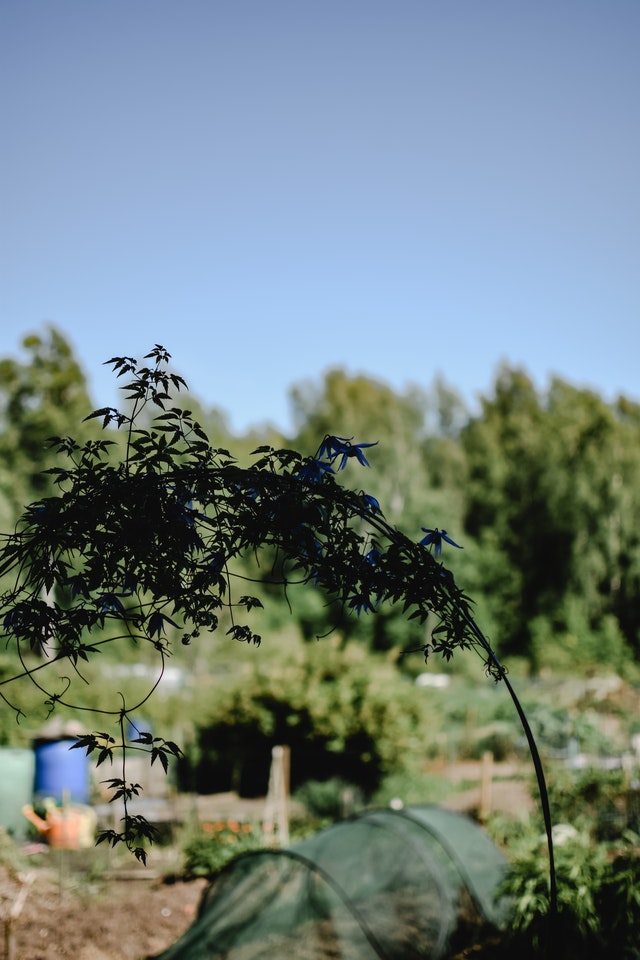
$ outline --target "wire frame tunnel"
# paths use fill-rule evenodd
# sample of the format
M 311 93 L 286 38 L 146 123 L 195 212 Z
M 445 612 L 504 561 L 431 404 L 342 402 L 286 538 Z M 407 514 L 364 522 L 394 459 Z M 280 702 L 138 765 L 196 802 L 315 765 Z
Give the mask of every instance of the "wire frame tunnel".
M 195 922 L 174 945 L 160 955 L 158 960 L 277 960 L 347 960 L 437 960 L 472 943 L 483 932 L 501 927 L 508 918 L 509 904 L 497 894 L 508 862 L 484 831 L 464 815 L 433 806 L 421 806 L 395 810 L 372 810 L 332 826 L 286 850 L 265 850 L 244 854 L 233 861 L 206 887 Z

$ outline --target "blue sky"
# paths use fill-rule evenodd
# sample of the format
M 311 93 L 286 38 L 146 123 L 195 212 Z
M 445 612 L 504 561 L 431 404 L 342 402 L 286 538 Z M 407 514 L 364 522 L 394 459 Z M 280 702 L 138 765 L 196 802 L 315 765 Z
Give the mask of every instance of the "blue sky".
M 0 78 L 3 142 L 0 187 L 0 354 L 16 354 L 21 337 L 51 322 L 69 337 L 85 370 L 97 405 L 115 403 L 113 379 L 101 362 L 115 354 L 141 355 L 157 341 L 171 350 L 176 367 L 201 399 L 226 410 L 236 431 L 267 420 L 289 427 L 288 387 L 337 366 L 379 378 L 401 390 L 408 382 L 428 386 L 438 372 L 470 401 L 489 390 L 500 361 L 523 365 L 542 388 L 552 373 L 613 398 L 619 391 L 639 400 L 640 312 L 640 2 L 632 0 L 253 0 L 5 0 L 0 6 Z

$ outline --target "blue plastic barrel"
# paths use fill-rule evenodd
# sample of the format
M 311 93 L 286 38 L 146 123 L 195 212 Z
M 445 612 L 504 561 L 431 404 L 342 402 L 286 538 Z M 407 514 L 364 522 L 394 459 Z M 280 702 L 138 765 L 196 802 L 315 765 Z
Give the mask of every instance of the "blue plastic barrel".
M 10 835 L 17 839 L 23 839 L 27 836 L 28 823 L 22 812 L 22 807 L 32 802 L 34 781 L 35 757 L 32 749 L 1 747 L 0 752 L 0 826 L 4 827 Z
M 70 802 L 75 803 L 88 804 L 90 797 L 90 783 L 88 758 L 84 749 L 70 749 L 75 742 L 72 738 L 53 741 L 40 741 L 35 744 L 35 775 L 34 796 L 36 803 L 47 797 L 53 797 L 58 804 Z

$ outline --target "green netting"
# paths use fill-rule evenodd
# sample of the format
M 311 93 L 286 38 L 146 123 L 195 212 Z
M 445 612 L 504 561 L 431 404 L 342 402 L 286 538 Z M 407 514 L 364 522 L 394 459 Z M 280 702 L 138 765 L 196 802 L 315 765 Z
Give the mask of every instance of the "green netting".
M 508 904 L 495 893 L 507 867 L 506 859 L 483 831 L 466 817 L 437 807 L 423 806 L 399 810 L 374 810 L 332 826 L 286 850 L 265 850 L 242 855 L 226 867 L 205 890 L 195 922 L 178 942 L 161 954 L 159 960 L 335 960 L 342 957 L 351 960 L 412 960 L 440 958 L 471 943 L 483 926 L 501 927 L 508 915 Z

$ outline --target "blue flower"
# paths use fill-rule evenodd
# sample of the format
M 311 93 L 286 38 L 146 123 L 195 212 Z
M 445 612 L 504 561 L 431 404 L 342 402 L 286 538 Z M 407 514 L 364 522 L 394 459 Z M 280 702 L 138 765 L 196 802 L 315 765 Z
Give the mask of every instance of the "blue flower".
M 104 613 L 114 612 L 120 614 L 124 613 L 124 608 L 121 602 L 115 594 L 111 593 L 104 593 L 96 598 L 96 602 L 101 612 Z
M 443 541 L 459 549 L 463 549 L 447 535 L 446 530 L 442 530 L 425 528 L 420 529 L 427 534 L 420 542 L 421 545 L 434 545 L 434 555 L 437 559 L 442 551 L 442 543 Z
M 321 460 L 327 456 L 332 463 L 337 457 L 341 457 L 341 461 L 338 467 L 338 471 L 344 469 L 349 459 L 354 457 L 364 466 L 370 466 L 362 449 L 377 445 L 377 441 L 373 443 L 365 443 L 353 444 L 350 438 L 342 438 L 330 435 L 326 435 L 316 455 L 316 459 Z
M 20 612 L 14 608 L 6 614 L 3 620 L 3 629 L 6 633 L 17 630 L 20 624 L 21 618 Z
M 326 473 L 334 473 L 333 469 L 330 464 L 311 457 L 297 473 L 296 476 L 300 479 L 312 482 L 320 482 Z
M 346 447 L 350 444 L 350 439 L 346 438 L 342 438 L 330 435 L 326 435 L 321 444 L 316 455 L 316 460 L 322 460 L 325 456 L 332 460 L 343 452 Z
M 366 509 L 373 513 L 378 513 L 382 514 L 381 508 L 378 500 L 374 497 L 363 492 L 361 492 L 360 496 L 364 503 Z
M 165 623 L 167 622 L 171 624 L 175 627 L 179 627 L 177 623 L 167 616 L 158 611 L 153 611 L 148 620 L 147 630 L 149 638 L 153 638 L 154 634 L 157 635 L 158 640 L 160 640 L 161 636 L 165 631 Z
M 359 617 L 362 612 L 375 612 L 375 606 L 371 601 L 370 597 L 362 595 L 356 595 L 349 600 L 349 608 L 354 609 L 358 617 Z
M 127 596 L 131 596 L 136 591 L 138 583 L 138 579 L 136 575 L 129 572 L 125 572 L 122 583 L 122 595 Z
M 376 445 L 377 441 L 373 443 L 369 443 L 349 444 L 342 452 L 342 458 L 338 469 L 343 470 L 347 463 L 349 458 L 355 457 L 363 466 L 370 466 L 363 452 L 363 448 L 367 448 Z
M 226 560 L 224 552 L 220 550 L 213 550 L 208 554 L 206 558 L 209 570 L 214 574 L 219 574 L 224 568 Z

